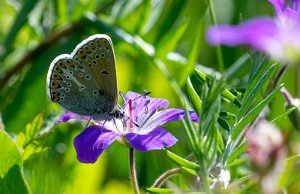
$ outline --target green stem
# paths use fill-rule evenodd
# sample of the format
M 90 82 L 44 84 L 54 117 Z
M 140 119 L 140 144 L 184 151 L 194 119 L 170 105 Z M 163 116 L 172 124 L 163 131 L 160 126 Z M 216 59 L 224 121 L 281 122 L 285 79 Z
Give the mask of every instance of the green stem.
M 134 150 L 133 148 L 129 148 L 129 160 L 130 174 L 130 178 L 132 187 L 135 194 L 140 194 L 136 173 L 135 162 L 135 157 Z
M 224 64 L 223 57 L 221 47 L 220 45 L 217 45 L 216 48 L 218 62 L 219 66 L 219 70 L 221 73 L 224 72 L 225 66 L 224 68 Z M 211 20 L 213 25 L 217 25 L 215 13 L 214 8 L 212 1 L 213 0 L 207 0 L 208 7 Z

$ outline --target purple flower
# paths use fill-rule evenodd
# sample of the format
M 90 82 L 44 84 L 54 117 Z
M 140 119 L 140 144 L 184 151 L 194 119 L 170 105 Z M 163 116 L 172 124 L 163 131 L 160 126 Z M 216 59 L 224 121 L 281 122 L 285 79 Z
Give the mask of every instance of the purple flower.
M 105 149 L 112 143 L 117 140 L 123 144 L 132 147 L 137 150 L 141 151 L 160 150 L 166 147 L 169 147 L 175 144 L 177 140 L 170 132 L 160 127 L 162 125 L 166 123 L 184 118 L 185 112 L 183 109 L 167 108 L 169 104 L 168 100 L 157 98 L 152 98 L 148 96 L 144 96 L 133 92 L 128 92 L 125 97 L 126 101 L 122 109 L 127 117 L 129 118 L 124 120 L 116 119 L 109 121 L 94 121 L 96 125 L 88 127 L 77 136 L 74 140 L 74 145 L 77 153 L 77 157 L 80 162 L 87 163 L 94 163 Z M 57 122 L 65 122 L 71 119 L 83 119 L 87 120 L 91 117 L 78 115 L 68 112 L 61 117 Z M 191 120 L 198 122 L 198 116 L 193 112 L 189 113 Z
M 266 17 L 261 17 L 247 21 L 242 24 L 237 26 L 221 25 L 209 28 L 207 32 L 207 38 L 208 42 L 214 45 L 221 44 L 232 46 L 243 44 L 249 45 L 255 48 L 265 52 L 277 60 L 284 62 L 289 62 L 293 63 L 299 61 L 300 57 L 300 5 L 299 0 L 290 0 L 290 7 L 286 4 L 284 0 L 268 0 L 274 7 L 278 16 L 274 18 Z

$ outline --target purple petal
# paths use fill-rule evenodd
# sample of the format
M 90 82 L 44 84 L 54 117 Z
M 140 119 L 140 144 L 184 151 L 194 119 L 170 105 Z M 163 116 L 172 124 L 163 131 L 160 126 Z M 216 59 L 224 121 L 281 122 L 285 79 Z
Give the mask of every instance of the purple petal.
M 126 95 L 126 100 L 130 100 L 129 99 L 133 100 L 133 117 L 138 119 L 134 122 L 141 123 L 143 123 L 143 121 L 148 119 L 148 117 L 149 117 L 160 108 L 167 108 L 169 104 L 168 100 L 163 99 L 159 98 L 152 98 L 148 96 L 143 96 L 140 94 L 132 92 L 128 92 Z M 128 116 L 129 114 L 129 108 L 128 104 L 125 108 L 125 112 Z
M 138 113 L 144 110 L 145 106 L 144 106 L 147 101 L 149 101 L 148 105 L 147 103 L 148 112 L 153 112 L 157 110 L 159 108 L 167 108 L 169 104 L 168 100 L 163 99 L 159 98 L 152 98 L 148 96 L 144 96 L 140 94 L 133 92 L 129 91 L 126 95 L 126 100 L 128 101 L 129 99 L 133 100 L 133 106 L 134 112 Z M 128 106 L 127 107 L 128 109 Z
M 248 44 L 252 46 L 261 50 L 267 50 L 270 41 L 277 38 L 276 37 L 278 34 L 279 30 L 277 25 L 273 19 L 264 17 L 265 18 L 259 18 L 248 21 L 238 26 L 221 25 L 214 27 L 209 28 L 207 32 L 207 36 L 208 42 L 215 45 L 218 44 L 224 44 L 230 46 L 234 46 L 240 44 Z
M 87 128 L 77 136 L 74 140 L 74 146 L 76 150 L 78 160 L 83 163 L 92 163 L 96 162 L 96 161 L 105 148 L 115 141 L 118 136 L 118 134 L 110 130 L 108 130 L 99 126 L 91 126 Z
M 299 13 L 300 11 L 300 0 L 291 0 L 290 3 L 291 6 L 290 7 Z
M 159 126 L 160 126 L 168 122 L 179 120 L 182 118 L 185 118 L 185 112 L 183 109 L 179 109 L 171 108 L 173 109 L 168 109 L 160 111 L 156 113 L 151 117 L 149 119 L 143 126 L 143 132 L 147 132 L 147 130 L 151 130 L 156 127 Z M 190 110 L 189 114 L 192 121 L 197 122 L 199 121 L 197 116 L 195 112 L 191 111 Z
M 71 119 L 88 120 L 92 117 L 88 116 L 79 115 L 71 112 L 70 112 L 66 112 L 65 114 L 58 119 L 57 118 L 56 123 L 65 122 L 69 121 Z
M 169 132 L 162 128 L 157 128 L 146 134 L 142 134 L 144 135 L 134 133 L 130 133 L 126 134 L 126 137 L 128 141 L 134 149 L 144 152 L 144 151 L 155 150 L 160 150 L 166 147 L 169 147 L 173 145 L 177 142 L 177 139 Z
M 283 16 L 283 10 L 288 6 L 285 4 L 285 0 L 267 0 L 271 3 L 272 3 L 275 9 L 277 14 L 279 17 Z
M 278 16 L 282 21 L 284 23 L 286 19 L 288 19 L 294 21 L 295 23 L 299 23 L 300 15 L 300 13 L 299 0 L 291 0 L 291 5 L 292 6 L 288 7 L 284 0 L 267 0 L 271 3 L 272 3 L 275 9 Z

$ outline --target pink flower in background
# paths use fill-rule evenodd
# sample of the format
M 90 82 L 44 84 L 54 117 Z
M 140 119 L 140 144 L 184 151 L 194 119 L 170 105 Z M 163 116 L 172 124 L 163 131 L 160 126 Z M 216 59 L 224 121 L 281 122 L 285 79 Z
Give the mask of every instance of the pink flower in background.
M 281 62 L 287 62 L 294 63 L 300 61 L 300 0 L 290 0 L 290 6 L 287 5 L 284 0 L 268 0 L 274 7 L 278 16 L 273 18 L 269 17 L 259 17 L 245 22 L 238 26 L 220 25 L 209 28 L 207 32 L 207 39 L 209 43 L 214 45 L 221 44 L 231 46 L 235 46 L 241 44 L 249 45 L 268 54 L 275 59 Z

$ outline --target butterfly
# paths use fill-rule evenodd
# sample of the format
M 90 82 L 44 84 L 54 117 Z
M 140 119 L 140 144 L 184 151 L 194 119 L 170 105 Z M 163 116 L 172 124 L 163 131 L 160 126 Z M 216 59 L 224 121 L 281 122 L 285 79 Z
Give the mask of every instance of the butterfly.
M 59 104 L 67 110 L 80 115 L 90 116 L 96 120 L 110 120 L 114 118 L 123 118 L 124 114 L 117 107 L 118 92 L 113 44 L 109 36 L 102 34 L 96 34 L 87 38 L 77 45 L 71 54 L 63 54 L 56 57 L 52 62 L 49 68 L 47 76 L 47 93 L 51 100 Z

